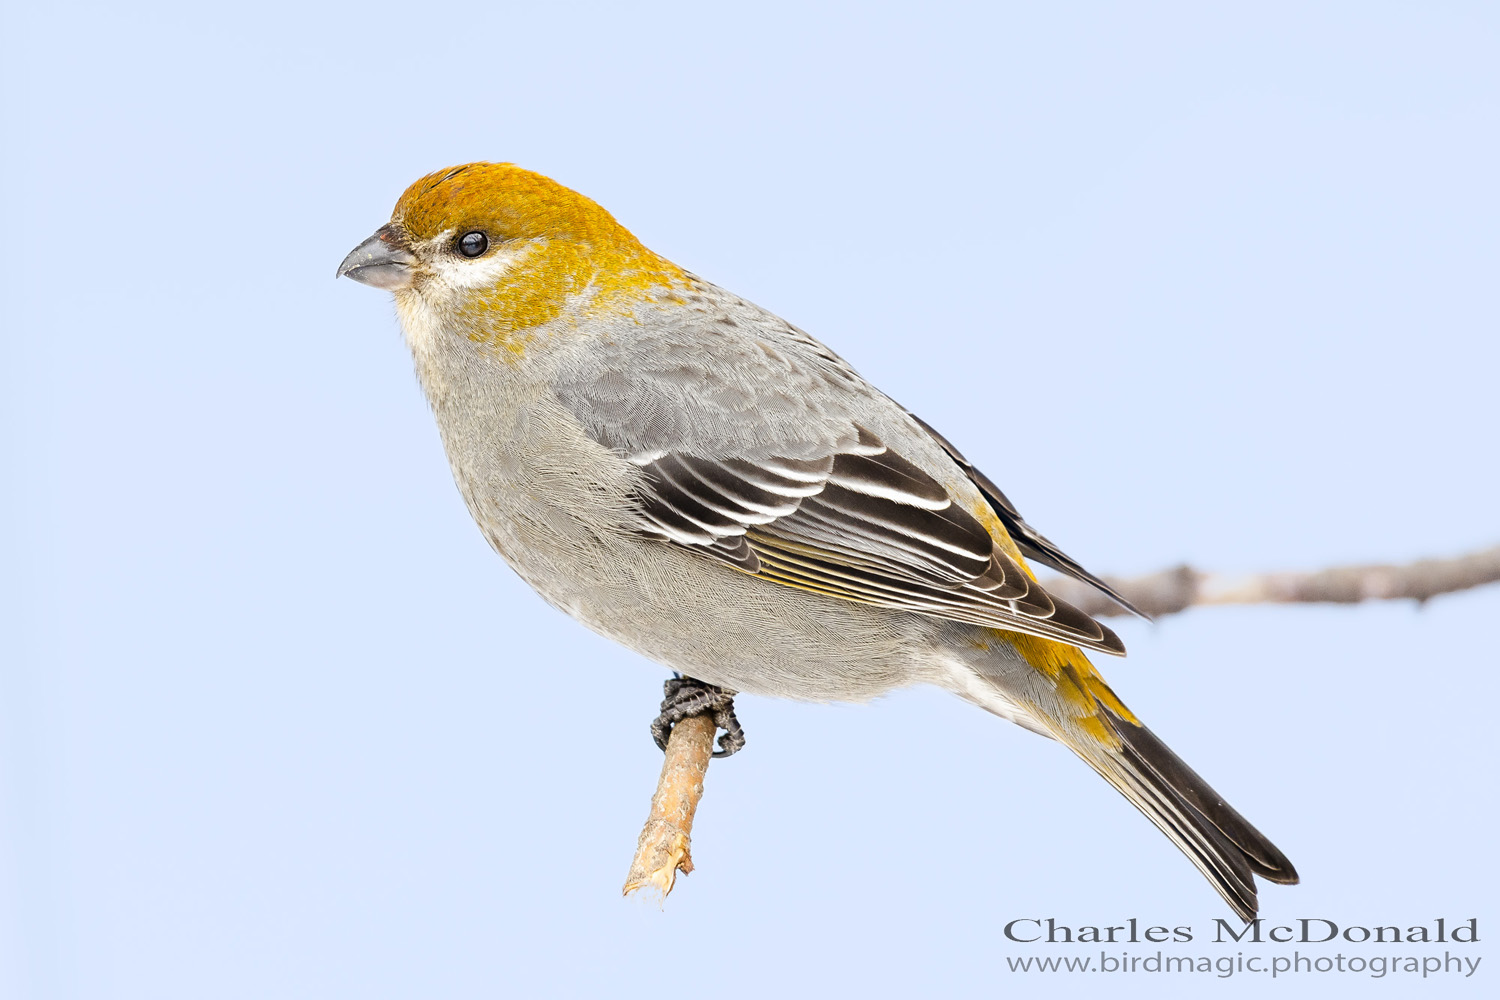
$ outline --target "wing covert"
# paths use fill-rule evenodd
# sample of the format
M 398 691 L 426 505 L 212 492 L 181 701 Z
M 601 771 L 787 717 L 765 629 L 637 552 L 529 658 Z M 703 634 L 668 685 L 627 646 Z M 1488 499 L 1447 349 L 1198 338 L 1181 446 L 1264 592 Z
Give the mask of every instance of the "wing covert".
M 939 444 L 960 467 L 986 498 L 1023 554 L 1033 560 L 1089 585 L 1105 595 L 1122 608 L 1148 621 L 1152 618 L 1133 605 L 1113 587 L 1087 570 L 1025 521 L 1015 507 L 992 480 L 965 458 L 955 447 L 923 420 L 908 411 L 908 415 Z
M 639 498 L 641 529 L 665 540 L 695 549 L 763 579 L 843 599 L 1037 635 L 1105 652 L 1123 653 L 1123 645 L 1114 633 L 1074 607 L 1054 599 L 1000 548 L 981 521 L 962 507 L 937 480 L 861 427 L 855 443 L 820 458 L 717 459 L 676 453 L 648 452 L 629 457 L 643 472 Z

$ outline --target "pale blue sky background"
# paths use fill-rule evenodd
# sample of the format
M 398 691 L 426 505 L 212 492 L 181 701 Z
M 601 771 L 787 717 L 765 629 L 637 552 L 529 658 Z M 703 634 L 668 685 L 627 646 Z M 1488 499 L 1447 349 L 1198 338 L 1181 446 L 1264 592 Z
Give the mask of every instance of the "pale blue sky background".
M 1496 448 L 1500 249 L 1500 9 L 1492 4 L 1103 4 L 567 7 L 358 3 L 12 8 L 3 40 L 6 526 L 0 717 L 0 996 L 26 998 L 631 996 L 696 995 L 1194 995 L 1205 981 L 1149 975 L 1032 979 L 1006 972 L 1006 956 L 1055 953 L 1005 943 L 999 929 L 1018 916 L 1209 927 L 1228 910 L 1168 841 L 1064 750 L 934 691 L 904 691 L 870 707 L 740 701 L 749 750 L 712 768 L 694 842 L 699 866 L 662 910 L 617 896 L 660 760 L 646 733 L 664 673 L 543 606 L 482 543 L 455 492 L 385 295 L 332 276 L 418 174 L 468 159 L 514 159 L 596 198 L 657 251 L 810 329 L 965 449 L 1045 532 L 1098 572 L 1147 571 L 1179 561 L 1235 572 L 1448 554 L 1500 541 Z M 1476 916 L 1495 935 L 1496 587 L 1412 605 L 1208 610 L 1121 629 L 1133 655 L 1102 665 L 1127 702 L 1296 861 L 1306 884 L 1262 892 L 1267 916 L 1401 924 Z M 1464 982 L 1235 978 L 1226 995 L 1477 995 L 1495 969 Z

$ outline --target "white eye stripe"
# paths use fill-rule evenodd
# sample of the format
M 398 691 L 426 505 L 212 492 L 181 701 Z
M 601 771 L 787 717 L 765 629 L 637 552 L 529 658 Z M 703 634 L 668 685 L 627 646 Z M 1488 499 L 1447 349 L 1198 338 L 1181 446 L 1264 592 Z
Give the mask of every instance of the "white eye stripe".
M 530 245 L 508 246 L 491 242 L 488 252 L 476 258 L 465 258 L 454 249 L 457 230 L 449 228 L 421 245 L 434 278 L 449 289 L 460 290 L 492 286 L 517 265 L 530 251 Z

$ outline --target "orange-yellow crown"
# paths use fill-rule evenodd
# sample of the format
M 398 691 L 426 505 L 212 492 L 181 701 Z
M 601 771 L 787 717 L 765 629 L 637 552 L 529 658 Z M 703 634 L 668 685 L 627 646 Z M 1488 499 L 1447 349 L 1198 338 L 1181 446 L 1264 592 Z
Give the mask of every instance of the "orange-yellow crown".
M 665 295 L 671 299 L 687 277 L 678 267 L 651 252 L 597 203 L 541 175 L 506 163 L 474 163 L 433 172 L 412 184 L 398 200 L 391 221 L 416 245 L 444 234 L 484 233 L 490 248 L 511 247 L 506 269 L 494 273 L 492 284 L 468 288 L 455 316 L 472 340 L 503 344 L 518 356 L 530 335 L 525 332 L 555 319 L 570 308 L 577 316 L 605 311 L 626 315 L 641 302 Z
M 596 202 L 541 175 L 510 164 L 481 162 L 443 169 L 423 177 L 411 185 L 398 200 L 392 218 L 416 240 L 427 240 L 445 231 L 485 230 L 493 240 L 545 238 L 567 239 L 593 243 L 636 242 L 633 236 Z

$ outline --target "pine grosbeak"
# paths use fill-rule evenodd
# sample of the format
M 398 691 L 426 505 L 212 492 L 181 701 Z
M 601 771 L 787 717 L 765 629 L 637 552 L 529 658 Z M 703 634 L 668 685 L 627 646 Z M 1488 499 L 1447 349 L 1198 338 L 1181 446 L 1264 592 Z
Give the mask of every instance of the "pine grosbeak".
M 462 495 L 486 539 L 545 600 L 596 631 L 685 675 L 679 709 L 719 711 L 729 752 L 741 741 L 727 701 L 735 692 L 813 700 L 863 701 L 900 686 L 930 683 L 1070 748 L 1136 806 L 1182 850 L 1243 919 L 1257 913 L 1255 874 L 1280 884 L 1298 881 L 1290 861 L 1136 719 L 1095 670 L 1083 650 L 1124 653 L 1114 632 L 1044 591 L 1025 564 L 1029 558 L 1115 594 L 1025 522 L 999 489 L 931 428 L 860 377 L 848 363 L 804 331 L 652 253 L 594 202 L 544 177 L 507 164 L 476 163 L 435 172 L 407 188 L 389 221 L 348 256 L 337 273 L 394 292 L 397 311 Z

